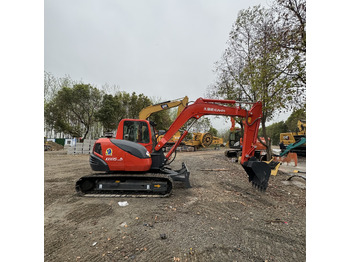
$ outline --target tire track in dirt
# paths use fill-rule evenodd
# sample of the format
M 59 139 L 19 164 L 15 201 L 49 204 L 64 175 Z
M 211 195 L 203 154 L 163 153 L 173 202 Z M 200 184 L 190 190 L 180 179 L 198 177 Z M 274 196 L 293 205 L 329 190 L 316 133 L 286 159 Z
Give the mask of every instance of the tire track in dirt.
M 138 261 L 146 261 L 150 259 L 153 261 L 171 261 L 172 257 L 169 251 L 169 246 L 172 243 L 167 239 L 162 240 L 159 234 L 156 229 L 151 231 L 152 230 L 144 231 L 143 233 L 139 231 L 137 234 L 130 235 L 134 249 L 144 250 L 145 252 L 138 251 L 134 253 Z
M 205 247 L 203 251 L 192 250 L 185 256 L 183 255 L 179 257 L 180 261 L 196 262 L 207 261 L 215 262 L 230 261 L 260 261 L 258 262 L 265 261 L 259 257 L 252 258 L 245 254 L 242 249 L 237 247 L 231 246 L 212 246 L 210 247 Z
M 80 223 L 93 219 L 98 219 L 102 217 L 107 216 L 113 215 L 113 209 L 110 205 L 103 203 L 99 203 L 101 204 L 86 204 L 82 205 L 79 209 L 76 209 L 71 212 L 67 214 L 66 219 L 70 221 L 72 221 L 76 223 Z
M 233 201 L 227 202 L 216 203 L 215 205 L 208 205 L 208 201 L 198 201 L 192 208 L 192 213 L 202 215 L 206 217 L 213 217 L 219 219 L 224 219 L 229 220 L 237 217 L 238 213 L 244 212 L 245 208 L 245 204 L 243 202 L 239 201 L 231 200 Z
M 242 231 L 242 242 L 245 246 L 249 246 L 249 253 L 253 253 L 258 251 L 269 261 L 304 261 L 305 257 L 305 242 L 297 240 L 295 237 L 289 237 L 284 234 L 282 230 L 279 230 L 280 233 L 274 233 L 272 229 L 258 229 L 250 227 L 245 227 Z M 287 257 L 285 256 L 286 252 L 292 256 Z

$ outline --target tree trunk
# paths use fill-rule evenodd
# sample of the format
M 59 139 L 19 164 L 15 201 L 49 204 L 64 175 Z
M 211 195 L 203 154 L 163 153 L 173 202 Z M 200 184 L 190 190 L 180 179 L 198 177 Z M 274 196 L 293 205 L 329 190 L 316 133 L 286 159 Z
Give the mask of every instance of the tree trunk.
M 262 143 L 262 142 L 259 138 L 259 140 L 266 148 L 267 157 L 267 161 L 269 161 L 272 157 L 271 141 L 269 139 L 266 132 L 266 128 L 265 121 L 266 123 L 266 118 L 263 116 L 261 123 L 262 125 L 262 130 L 263 136 L 264 138 L 266 143 Z
M 84 141 L 86 139 L 87 135 L 89 132 L 89 127 L 87 127 L 87 128 L 82 139 Z

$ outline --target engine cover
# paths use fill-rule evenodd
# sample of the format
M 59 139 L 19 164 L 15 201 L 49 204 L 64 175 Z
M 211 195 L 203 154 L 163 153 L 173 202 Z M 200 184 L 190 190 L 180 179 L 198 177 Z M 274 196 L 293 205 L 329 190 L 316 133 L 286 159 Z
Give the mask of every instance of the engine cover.
M 150 170 L 152 163 L 151 155 L 144 146 L 134 142 L 124 140 L 104 138 L 99 138 L 96 142 L 94 146 L 94 151 L 90 157 L 90 165 L 93 170 L 98 171 L 146 171 Z

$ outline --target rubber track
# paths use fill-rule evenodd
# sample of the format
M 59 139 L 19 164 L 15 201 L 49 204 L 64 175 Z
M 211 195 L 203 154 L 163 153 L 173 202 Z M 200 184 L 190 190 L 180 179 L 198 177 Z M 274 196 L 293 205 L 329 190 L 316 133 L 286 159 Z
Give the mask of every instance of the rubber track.
M 108 174 L 104 173 L 102 174 L 95 174 L 87 176 L 81 177 L 78 181 L 81 179 L 86 178 L 111 178 L 116 179 L 116 177 L 121 176 L 123 177 L 130 176 L 130 178 L 140 177 L 143 178 L 164 178 L 170 182 L 171 184 L 171 188 L 169 192 L 165 194 L 160 194 L 154 193 L 156 194 L 149 193 L 151 194 L 138 193 L 134 194 L 130 192 L 126 193 L 124 192 L 120 192 L 116 191 L 112 193 L 108 193 L 104 191 L 100 191 L 92 193 L 84 193 L 80 191 L 77 192 L 78 196 L 90 197 L 99 198 L 110 198 L 108 197 L 118 198 L 163 198 L 171 196 L 173 185 L 174 184 L 172 178 L 165 174 L 153 173 L 145 175 L 123 174 Z

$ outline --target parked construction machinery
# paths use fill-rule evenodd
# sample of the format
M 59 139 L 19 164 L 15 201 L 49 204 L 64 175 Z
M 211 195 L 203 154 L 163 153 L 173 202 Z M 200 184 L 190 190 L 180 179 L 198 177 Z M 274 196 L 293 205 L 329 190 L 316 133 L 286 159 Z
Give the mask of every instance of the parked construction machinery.
M 242 148 L 242 156 L 240 162 L 248 176 L 248 180 L 257 188 L 261 190 L 266 190 L 271 172 L 271 168 L 269 164 L 257 160 L 254 156 L 255 148 L 262 112 L 262 103 L 259 101 L 255 103 L 246 103 L 252 105 L 248 111 L 240 106 L 232 107 L 236 104 L 236 100 L 223 100 L 198 98 L 195 102 L 185 107 L 172 124 L 161 140 L 157 142 L 155 135 L 154 127 L 150 121 L 138 119 L 124 119 L 120 121 L 115 138 L 101 138 L 96 141 L 89 161 L 92 170 L 100 172 L 82 177 L 76 182 L 76 190 L 80 195 L 95 196 L 131 196 L 166 197 L 171 194 L 174 181 L 179 181 L 184 183 L 186 187 L 191 187 L 189 178 L 190 173 L 184 162 L 179 170 L 172 170 L 168 164 L 170 157 L 187 134 L 189 130 L 196 120 L 205 115 L 237 116 L 244 119 L 244 134 Z M 188 120 L 192 121 L 187 130 L 183 132 L 179 139 L 166 155 L 163 150 L 165 145 Z
M 243 141 L 241 135 L 241 129 L 235 127 L 235 121 L 233 117 L 231 117 L 231 121 L 232 125 L 230 129 L 230 132 L 228 141 L 228 145 L 229 149 L 225 150 L 225 156 L 229 157 L 230 158 L 235 158 L 237 162 L 239 158 L 242 154 L 242 147 Z M 266 148 L 259 140 L 259 139 L 264 143 L 266 143 L 264 137 L 259 137 L 256 142 L 255 145 L 255 151 L 254 155 L 257 159 L 262 160 L 267 160 L 263 158 L 266 154 Z
M 184 142 L 185 145 L 188 146 L 193 147 L 195 151 L 201 147 L 208 147 L 212 145 L 219 146 L 221 146 L 223 143 L 223 139 L 218 137 L 213 136 L 212 134 L 208 132 L 206 133 L 196 132 L 198 133 L 193 133 L 193 138 L 190 140 Z
M 299 140 L 292 144 L 290 144 L 286 147 L 282 149 L 281 150 L 281 154 L 280 152 L 279 156 L 283 156 L 289 153 L 289 152 L 293 152 L 295 150 L 299 148 L 305 144 L 306 144 L 306 137 L 303 137 L 299 139 Z
M 146 120 L 154 113 L 165 110 L 173 108 L 178 107 L 177 116 L 181 113 L 188 103 L 188 98 L 186 95 L 185 97 L 173 100 L 163 102 L 149 106 L 141 110 L 139 114 L 139 119 L 143 119 Z M 211 133 L 203 133 L 197 132 L 192 134 L 193 138 L 187 141 L 182 141 L 183 145 L 194 148 L 194 150 L 198 149 L 201 147 L 208 147 L 211 145 L 219 145 L 219 146 L 223 144 L 223 139 L 218 137 L 213 136 Z M 168 147 L 173 146 L 177 142 L 181 135 L 179 131 L 167 142 L 166 146 Z M 165 130 L 159 130 L 157 138 L 158 142 L 164 137 Z
M 173 108 L 178 107 L 177 116 L 179 115 L 186 106 L 188 103 L 188 98 L 186 95 L 185 97 L 173 100 L 171 100 L 152 105 L 147 107 L 143 109 L 139 112 L 139 119 L 147 120 L 150 116 L 152 114 L 161 111 Z
M 187 105 L 188 103 L 188 97 L 186 96 L 181 98 L 180 98 L 163 102 L 149 106 L 143 109 L 139 112 L 139 119 L 148 120 L 150 116 L 154 113 L 173 108 L 178 107 L 177 116 L 177 118 L 182 111 Z M 174 145 L 181 135 L 179 131 L 174 134 L 174 136 L 167 142 L 166 146 L 170 146 Z M 157 141 L 159 142 L 162 138 L 165 132 L 164 130 L 160 130 L 157 135 Z
M 301 156 L 306 156 L 306 121 L 300 120 L 298 120 L 297 125 L 299 131 L 297 132 L 293 132 L 281 133 L 280 136 L 280 147 L 283 152 L 286 148 L 286 147 L 293 144 L 289 149 L 290 152 L 292 152 L 296 153 Z M 300 141 L 304 141 L 304 143 L 300 143 Z

